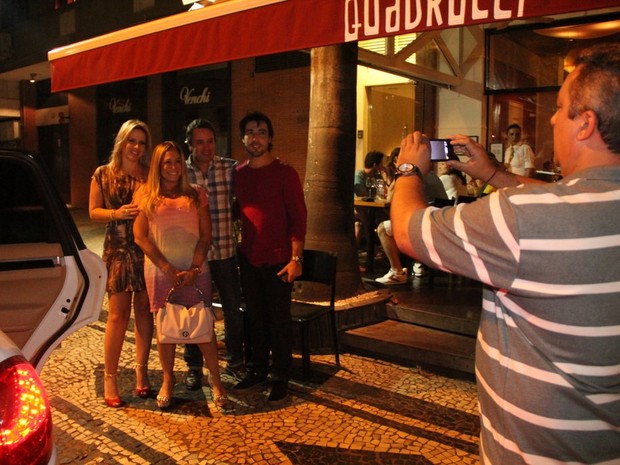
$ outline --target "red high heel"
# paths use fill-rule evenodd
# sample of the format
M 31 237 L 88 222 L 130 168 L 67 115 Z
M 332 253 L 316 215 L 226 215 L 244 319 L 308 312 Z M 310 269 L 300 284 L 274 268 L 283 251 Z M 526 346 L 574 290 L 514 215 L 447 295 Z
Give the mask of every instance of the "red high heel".
M 151 395 L 152 391 L 150 386 L 146 386 L 148 387 L 136 387 L 135 391 L 135 395 L 140 398 L 145 399 L 149 398 Z M 136 375 L 136 379 L 138 378 L 138 374 L 137 372 L 143 368 L 145 368 L 149 365 L 145 364 L 141 364 L 137 363 L 135 365 Z
M 107 406 L 113 408 L 120 408 L 123 404 L 121 399 L 119 396 L 108 398 L 104 396 L 104 400 Z M 105 378 L 104 383 L 105 385 L 105 380 L 112 379 L 114 379 L 116 385 L 116 383 L 117 373 L 105 373 Z M 104 386 L 104 390 L 105 392 L 105 388 Z

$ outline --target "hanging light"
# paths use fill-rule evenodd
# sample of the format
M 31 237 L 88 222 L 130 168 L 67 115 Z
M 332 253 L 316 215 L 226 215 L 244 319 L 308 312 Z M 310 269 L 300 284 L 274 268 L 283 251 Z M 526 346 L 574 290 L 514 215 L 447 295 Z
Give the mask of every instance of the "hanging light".
M 35 83 L 36 81 L 36 79 L 35 79 L 37 75 L 37 73 L 32 73 L 30 74 L 30 78 L 29 82 L 31 83 Z

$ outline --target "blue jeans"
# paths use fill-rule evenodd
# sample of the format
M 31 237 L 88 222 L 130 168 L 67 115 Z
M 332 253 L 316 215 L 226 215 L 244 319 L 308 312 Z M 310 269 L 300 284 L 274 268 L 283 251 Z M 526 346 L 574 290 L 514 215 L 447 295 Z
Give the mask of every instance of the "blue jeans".
M 246 306 L 251 350 L 250 359 L 247 363 L 248 370 L 252 373 L 259 376 L 267 376 L 269 369 L 269 355 L 271 351 L 272 377 L 276 380 L 288 380 L 292 363 L 292 326 L 290 313 L 292 284 L 284 282 L 276 275 L 287 263 L 256 267 L 250 264 L 244 256 L 239 254 L 241 279 Z
M 240 308 L 240 284 L 239 273 L 235 256 L 228 259 L 208 261 L 212 279 L 218 291 L 224 317 L 225 343 L 227 352 L 226 359 L 229 366 L 238 366 L 243 364 L 244 358 L 243 348 L 244 334 L 244 327 L 243 314 Z M 189 368 L 197 369 L 203 367 L 203 357 L 198 347 L 193 344 L 186 344 L 184 354 L 184 359 Z

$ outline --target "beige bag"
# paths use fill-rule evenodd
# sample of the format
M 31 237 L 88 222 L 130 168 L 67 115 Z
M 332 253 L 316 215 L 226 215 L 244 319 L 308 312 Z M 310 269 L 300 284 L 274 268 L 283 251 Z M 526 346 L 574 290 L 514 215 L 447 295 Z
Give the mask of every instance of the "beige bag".
M 189 308 L 179 304 L 170 303 L 170 297 L 175 288 L 172 288 L 167 296 L 165 305 L 157 312 L 156 319 L 157 336 L 160 343 L 183 344 L 187 343 L 194 344 L 207 343 L 212 341 L 214 336 L 214 325 L 215 317 L 212 308 L 206 306 L 203 300 Z M 196 287 L 197 293 L 204 299 L 202 292 Z

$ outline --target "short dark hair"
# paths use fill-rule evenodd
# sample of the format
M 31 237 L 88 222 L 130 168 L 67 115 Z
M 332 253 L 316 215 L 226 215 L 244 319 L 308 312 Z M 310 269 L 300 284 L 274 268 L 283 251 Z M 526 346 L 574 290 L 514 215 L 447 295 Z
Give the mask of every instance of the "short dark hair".
M 520 125 L 516 123 L 512 123 L 507 127 L 506 132 L 510 131 L 510 129 L 519 129 L 519 131 L 522 131 L 522 129 Z
M 620 99 L 620 43 L 616 42 L 600 43 L 587 48 L 579 52 L 575 60 L 576 69 L 578 73 L 569 88 L 570 101 L 569 117 L 574 118 L 581 113 L 587 110 L 591 110 L 597 115 L 599 133 L 611 152 L 620 155 L 620 107 L 617 103 Z
M 256 122 L 258 126 L 263 121 L 267 126 L 268 130 L 268 134 L 271 139 L 274 137 L 274 132 L 272 123 L 269 117 L 263 113 L 258 111 L 254 111 L 246 114 L 241 120 L 239 124 L 240 134 L 242 140 L 245 134 L 246 127 L 249 122 Z M 273 144 L 270 141 L 268 148 L 270 152 L 272 150 Z
M 364 162 L 364 167 L 367 168 L 371 168 L 375 165 L 378 165 L 382 163 L 384 156 L 385 156 L 383 152 L 377 151 L 371 151 L 366 154 Z
M 208 120 L 203 118 L 199 118 L 194 120 L 190 122 L 186 129 L 186 136 L 185 141 L 187 145 L 192 145 L 193 129 L 208 129 L 212 131 L 215 139 L 216 135 L 216 131 L 212 123 Z

